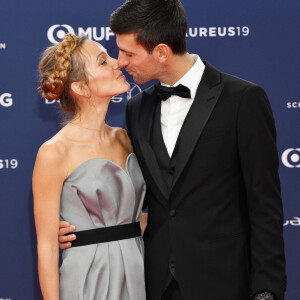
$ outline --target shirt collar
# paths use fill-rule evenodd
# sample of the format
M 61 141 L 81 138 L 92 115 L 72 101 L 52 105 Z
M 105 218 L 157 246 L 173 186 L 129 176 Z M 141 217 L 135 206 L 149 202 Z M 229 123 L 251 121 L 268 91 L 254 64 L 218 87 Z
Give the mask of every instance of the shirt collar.
M 204 63 L 202 61 L 198 55 L 192 54 L 191 54 L 195 61 L 194 65 L 190 68 L 188 72 L 187 71 L 183 77 L 182 77 L 173 85 L 174 87 L 180 84 L 187 86 L 190 90 L 191 92 L 191 98 L 194 99 L 196 94 L 197 89 L 202 77 L 205 67 Z M 171 86 L 166 84 L 165 84 L 161 82 L 162 86 Z

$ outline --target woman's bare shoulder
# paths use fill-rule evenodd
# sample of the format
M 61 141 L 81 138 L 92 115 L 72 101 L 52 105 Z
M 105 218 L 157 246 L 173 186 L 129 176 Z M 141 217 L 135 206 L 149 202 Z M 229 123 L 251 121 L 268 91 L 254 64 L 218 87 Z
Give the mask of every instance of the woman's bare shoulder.
M 68 154 L 68 150 L 67 143 L 63 137 L 59 134 L 57 134 L 47 141 L 42 144 L 38 150 L 36 162 L 42 163 L 44 165 L 48 165 L 52 167 L 57 167 L 61 166 Z
M 133 150 L 130 138 L 129 137 L 126 130 L 122 128 L 116 127 L 114 129 L 116 138 L 117 138 L 122 145 L 127 148 L 129 152 L 133 152 Z

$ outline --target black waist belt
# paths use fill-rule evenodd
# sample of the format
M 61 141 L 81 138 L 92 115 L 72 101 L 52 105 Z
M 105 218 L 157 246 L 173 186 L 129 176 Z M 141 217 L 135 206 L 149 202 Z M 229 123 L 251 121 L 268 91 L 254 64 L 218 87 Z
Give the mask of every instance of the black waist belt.
M 132 238 L 136 237 L 141 236 L 140 222 L 131 223 L 127 224 L 112 226 L 100 228 L 88 230 L 69 233 L 76 235 L 76 240 L 71 241 L 73 247 L 81 246 L 100 243 L 115 241 Z

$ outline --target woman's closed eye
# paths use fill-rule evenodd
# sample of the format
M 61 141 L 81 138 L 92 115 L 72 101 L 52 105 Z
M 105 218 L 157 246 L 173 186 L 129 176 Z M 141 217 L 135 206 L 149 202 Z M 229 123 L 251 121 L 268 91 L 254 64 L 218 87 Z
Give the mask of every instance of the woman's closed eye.
M 104 59 L 102 63 L 101 61 L 101 65 L 106 65 L 107 63 L 107 59 Z
M 99 59 L 99 66 L 104 65 L 108 64 L 107 63 L 107 58 L 102 57 L 102 58 Z

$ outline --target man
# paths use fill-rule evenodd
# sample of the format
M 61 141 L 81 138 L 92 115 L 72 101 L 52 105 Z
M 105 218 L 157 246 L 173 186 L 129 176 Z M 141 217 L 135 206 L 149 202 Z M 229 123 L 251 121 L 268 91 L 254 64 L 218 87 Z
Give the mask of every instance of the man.
M 185 11 L 179 0 L 129 0 L 111 14 L 110 25 L 117 36 L 117 43 L 120 50 L 118 60 L 120 68 L 125 67 L 138 85 L 157 78 L 161 84 L 149 88 L 128 102 L 126 115 L 128 131 L 147 185 L 146 201 L 148 208 L 148 224 L 144 235 L 147 299 L 223 300 L 270 299 L 283 300 L 285 287 L 285 264 L 282 231 L 282 212 L 274 120 L 268 99 L 263 89 L 251 83 L 221 72 L 208 63 L 203 63 L 200 58 L 187 52 L 185 38 L 187 26 Z M 63 243 L 66 238 L 59 237 Z

